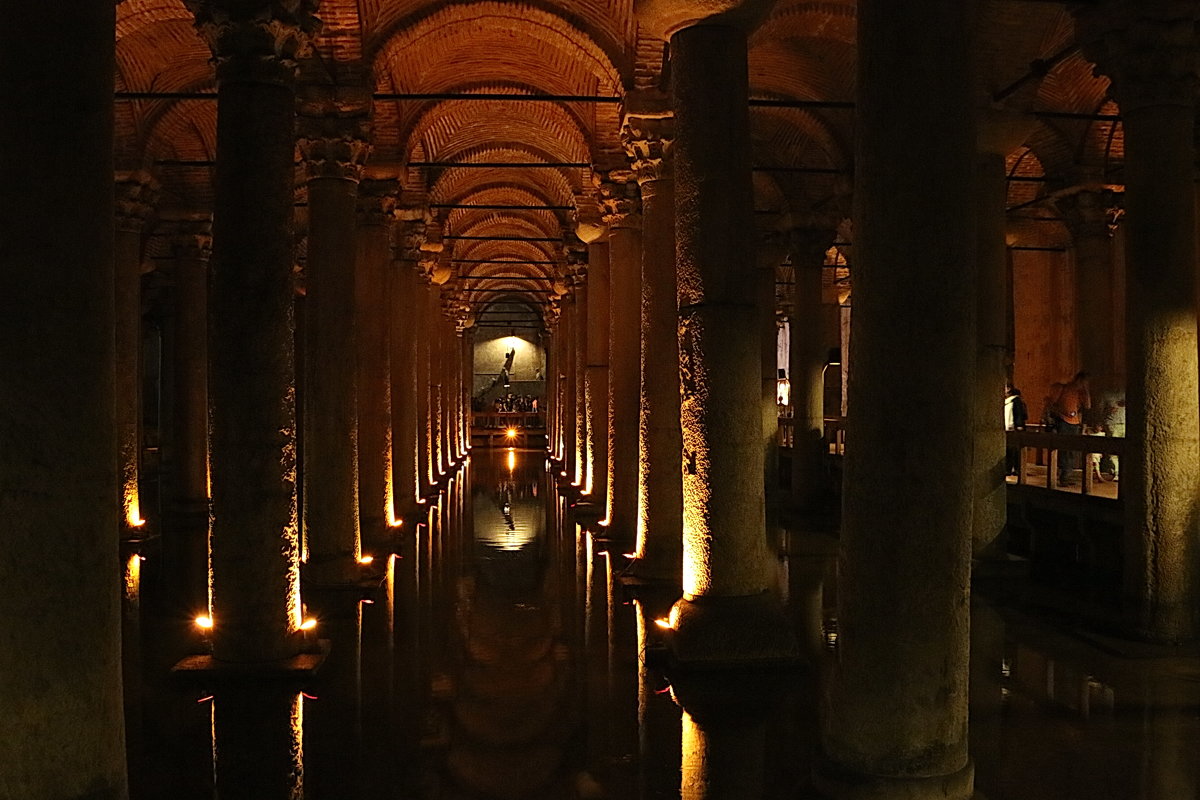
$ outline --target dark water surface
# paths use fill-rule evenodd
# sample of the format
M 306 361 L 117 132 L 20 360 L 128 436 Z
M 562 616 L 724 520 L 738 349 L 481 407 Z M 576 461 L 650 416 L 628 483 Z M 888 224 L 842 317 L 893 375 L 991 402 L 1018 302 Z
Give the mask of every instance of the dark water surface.
M 252 798 L 467 800 L 572 800 L 578 798 L 781 800 L 808 797 L 806 786 L 817 744 L 820 671 L 836 656 L 835 540 L 771 526 L 766 533 L 777 554 L 772 577 L 812 666 L 786 675 L 726 675 L 673 685 L 639 656 L 654 647 L 654 622 L 675 598 L 627 587 L 621 573 L 627 562 L 579 527 L 545 471 L 544 453 L 512 450 L 476 451 L 373 588 L 306 593 L 330 653 L 317 676 L 301 684 L 259 681 L 213 686 L 171 678 L 168 669 L 183 648 L 197 646 L 195 629 L 154 607 L 152 579 L 144 599 L 145 690 L 131 706 L 136 797 L 168 800 Z M 1030 595 L 1006 587 L 1003 606 L 975 597 L 972 638 L 972 747 L 978 791 L 991 800 L 1193 800 L 1200 797 L 1200 664 L 1195 656 L 1163 657 L 1036 620 L 1016 609 L 1030 606 Z

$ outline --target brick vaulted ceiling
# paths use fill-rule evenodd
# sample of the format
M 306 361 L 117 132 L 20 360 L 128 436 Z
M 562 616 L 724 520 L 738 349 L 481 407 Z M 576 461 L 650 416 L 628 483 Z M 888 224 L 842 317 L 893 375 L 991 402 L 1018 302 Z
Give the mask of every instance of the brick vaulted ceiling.
M 376 98 L 367 104 L 374 143 L 368 174 L 401 179 L 403 203 L 428 204 L 446 242 L 443 258 L 455 268 L 445 291 L 476 314 L 486 301 L 520 294 L 530 286 L 563 290 L 574 204 L 596 190 L 595 172 L 624 166 L 620 135 L 621 102 L 630 92 L 659 86 L 665 45 L 640 31 L 631 0 L 322 0 L 318 13 L 323 25 L 313 53 L 300 68 L 301 95 L 312 89 L 334 96 Z M 1075 24 L 1063 5 L 1012 0 L 980 0 L 977 24 L 977 81 L 981 105 L 999 97 L 1005 106 L 1032 115 L 1027 141 L 1011 153 L 1009 207 L 1022 206 L 1009 228 L 1014 239 L 1039 243 L 1063 234 L 1052 225 L 1027 223 L 1038 214 L 1038 198 L 1085 180 L 1106 182 L 1119 173 L 1123 139 L 1107 87 L 1074 45 Z M 854 101 L 856 49 L 854 0 L 781 0 L 750 40 L 751 97 L 785 103 L 751 110 L 757 208 L 765 212 L 848 216 L 854 144 L 853 108 L 830 106 Z M 216 143 L 216 102 L 187 95 L 215 90 L 213 66 L 183 0 L 126 0 L 117 7 L 117 163 L 121 169 L 149 169 L 163 185 L 159 216 L 209 210 Z M 464 94 L 615 98 L 615 102 L 445 98 Z M 417 163 L 578 164 L 547 168 L 410 166 Z M 553 207 L 548 209 L 463 209 L 456 205 Z M 936 136 L 931 134 L 928 151 L 912 153 L 914 159 L 936 158 Z M 442 98 L 385 99 L 396 94 L 438 95 Z

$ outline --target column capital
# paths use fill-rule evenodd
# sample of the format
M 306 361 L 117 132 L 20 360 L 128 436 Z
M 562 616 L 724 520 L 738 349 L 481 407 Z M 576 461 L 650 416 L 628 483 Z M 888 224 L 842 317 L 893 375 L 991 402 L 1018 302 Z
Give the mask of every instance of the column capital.
M 308 180 L 328 178 L 358 182 L 362 179 L 365 163 L 372 150 L 370 142 L 370 126 L 365 117 L 320 116 L 322 117 L 300 117 L 298 146 L 305 165 L 306 176 Z
M 588 191 L 575 197 L 573 202 L 572 219 L 575 229 L 576 236 L 582 241 L 589 244 L 596 242 L 606 235 L 608 231 L 603 219 L 602 209 L 594 194 Z
M 250 0 L 185 0 L 185 6 L 195 15 L 195 27 L 213 52 L 220 79 L 229 77 L 287 83 L 295 77 L 296 60 L 309 52 L 312 40 L 322 23 L 314 16 L 320 0 Z
M 665 111 L 657 114 L 641 113 L 627 113 L 622 121 L 621 137 L 626 153 L 630 159 L 637 182 L 645 192 L 647 184 L 672 177 L 673 164 L 672 153 L 675 134 L 673 112 Z
M 150 173 L 142 170 L 116 172 L 115 178 L 115 215 L 116 225 L 119 230 L 131 232 L 140 232 L 146 222 L 153 213 L 159 194 L 159 183 Z
M 836 240 L 838 227 L 841 220 L 833 216 L 817 214 L 808 215 L 789 215 L 781 227 L 784 231 L 793 266 L 799 268 L 809 266 L 824 266 L 825 255 Z
M 1082 239 L 1107 239 L 1112 236 L 1123 213 L 1123 193 L 1105 188 L 1094 188 L 1080 187 L 1075 190 L 1062 193 L 1055 197 L 1054 203 L 1076 242 Z
M 1144 107 L 1168 105 L 1194 107 L 1197 99 L 1197 46 L 1196 26 L 1200 18 L 1200 10 L 1194 2 L 1183 0 L 1107 0 L 1079 11 L 1076 16 L 1077 38 L 1081 42 L 1085 57 L 1095 64 L 1095 72 L 1109 77 L 1111 81 L 1110 94 L 1124 112 Z
M 395 248 L 398 258 L 407 263 L 415 265 L 421 260 L 422 252 L 422 247 L 425 241 L 429 213 L 427 207 L 397 207 L 394 211 L 394 215 L 398 221 L 396 232 Z
M 175 227 L 171 240 L 172 255 L 177 259 L 200 260 L 208 260 L 211 254 L 212 240 L 212 216 L 208 214 L 196 214 L 175 221 Z
M 359 182 L 357 209 L 360 223 L 366 225 L 388 225 L 397 219 L 396 211 L 398 187 L 398 181 L 394 179 L 364 179 Z
M 641 204 L 640 193 L 632 171 L 628 170 L 613 170 L 604 174 L 598 189 L 598 199 L 601 209 L 602 219 L 610 231 L 616 228 L 626 228 L 641 229 Z

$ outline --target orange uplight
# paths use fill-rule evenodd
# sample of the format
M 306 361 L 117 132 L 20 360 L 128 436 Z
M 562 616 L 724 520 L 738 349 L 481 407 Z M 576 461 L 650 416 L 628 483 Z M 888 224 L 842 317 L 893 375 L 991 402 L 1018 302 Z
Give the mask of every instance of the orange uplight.
M 317 620 L 314 618 L 309 618 L 304 620 L 300 627 L 301 630 L 310 630 L 314 629 L 317 625 Z
M 363 555 L 358 558 L 358 563 L 364 565 L 368 565 L 373 563 L 374 558 L 370 555 Z
M 671 629 L 672 627 L 671 622 L 666 618 L 659 618 L 654 621 L 657 626 L 664 629 Z
M 404 525 L 403 519 L 394 517 L 389 520 L 389 526 L 394 528 L 401 527 Z
M 213 620 L 210 616 L 204 615 L 196 617 L 194 621 L 197 626 L 203 629 L 213 629 Z
M 506 437 L 510 439 L 516 438 L 517 434 L 517 430 L 514 428 L 508 428 L 505 433 Z

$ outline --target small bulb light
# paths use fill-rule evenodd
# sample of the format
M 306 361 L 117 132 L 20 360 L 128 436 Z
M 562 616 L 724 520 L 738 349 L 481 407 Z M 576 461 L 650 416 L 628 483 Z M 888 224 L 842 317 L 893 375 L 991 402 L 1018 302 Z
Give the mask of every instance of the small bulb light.
M 314 618 L 309 618 L 304 620 L 300 626 L 300 630 L 310 630 L 314 629 L 317 625 L 317 620 Z
M 194 621 L 197 626 L 203 629 L 213 629 L 213 620 L 210 616 L 204 615 L 196 617 Z

